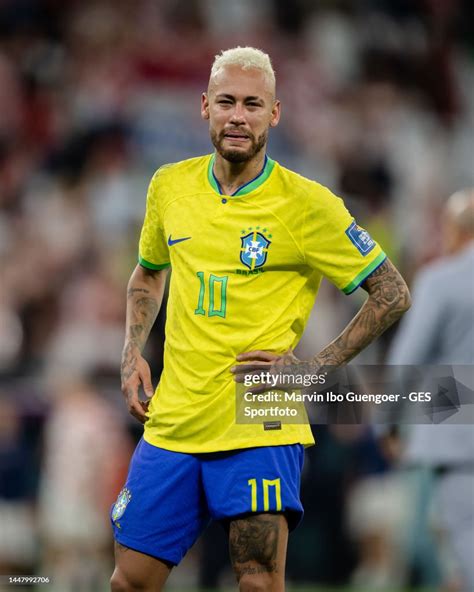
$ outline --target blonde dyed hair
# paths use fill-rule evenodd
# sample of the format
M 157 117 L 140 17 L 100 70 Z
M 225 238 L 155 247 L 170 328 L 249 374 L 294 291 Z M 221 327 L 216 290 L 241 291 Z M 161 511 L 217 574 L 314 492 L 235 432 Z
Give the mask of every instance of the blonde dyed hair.
M 237 47 L 221 51 L 221 53 L 216 55 L 211 69 L 211 73 L 210 77 L 212 78 L 223 68 L 227 66 L 238 66 L 245 70 L 248 69 L 256 69 L 263 72 L 274 87 L 276 82 L 275 73 L 269 55 L 259 49 L 252 47 L 243 47 L 239 46 Z

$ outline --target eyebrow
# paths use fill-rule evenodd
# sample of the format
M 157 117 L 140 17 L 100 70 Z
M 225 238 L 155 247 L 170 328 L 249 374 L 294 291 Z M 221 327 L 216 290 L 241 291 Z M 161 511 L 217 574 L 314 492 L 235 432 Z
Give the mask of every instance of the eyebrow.
M 223 98 L 234 100 L 236 98 L 233 95 L 224 93 L 220 93 L 216 95 L 216 99 Z M 264 102 L 263 98 L 256 96 L 248 96 L 244 98 L 244 101 L 257 101 Z

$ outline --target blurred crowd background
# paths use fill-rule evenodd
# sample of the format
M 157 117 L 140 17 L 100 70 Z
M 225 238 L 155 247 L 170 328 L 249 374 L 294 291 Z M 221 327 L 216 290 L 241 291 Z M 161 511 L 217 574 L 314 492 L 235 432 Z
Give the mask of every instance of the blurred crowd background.
M 448 194 L 474 183 L 474 4 L 465 0 L 1 0 L 0 9 L 0 573 L 43 574 L 54 577 L 54 589 L 63 592 L 104 590 L 112 568 L 112 545 L 107 513 L 121 486 L 140 428 L 126 412 L 120 389 L 119 372 L 125 313 L 125 286 L 135 262 L 148 180 L 161 164 L 211 152 L 206 123 L 200 120 L 199 105 L 213 57 L 221 49 L 239 45 L 257 46 L 272 55 L 282 107 L 282 122 L 271 134 L 269 154 L 284 165 L 322 183 L 344 198 L 355 216 L 382 245 L 410 283 L 418 269 L 441 253 L 441 211 Z M 395 479 L 397 452 L 382 445 L 369 427 L 314 427 L 319 446 L 308 451 L 302 489 L 307 518 L 291 538 L 287 573 L 291 582 L 315 585 L 360 585 L 364 591 L 406 586 L 440 586 L 451 574 L 449 553 L 434 553 L 432 530 L 417 527 L 421 511 Z M 215 525 L 171 578 L 175 586 L 224 586 L 231 581 L 223 533 Z M 363 301 L 363 293 L 347 297 L 325 284 L 300 348 L 300 356 L 311 355 L 336 336 Z M 146 353 L 156 382 L 160 372 L 164 316 L 161 312 Z M 355 360 L 364 363 L 383 363 L 396 328 Z M 380 475 L 389 476 L 378 484 L 378 497 L 369 483 Z

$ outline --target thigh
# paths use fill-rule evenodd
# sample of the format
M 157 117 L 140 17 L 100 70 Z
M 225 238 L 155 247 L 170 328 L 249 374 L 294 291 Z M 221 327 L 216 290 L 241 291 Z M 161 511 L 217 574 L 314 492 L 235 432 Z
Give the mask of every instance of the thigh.
M 280 592 L 284 590 L 285 569 L 288 534 L 288 527 L 286 519 L 283 515 L 266 513 L 247 516 L 230 521 L 229 528 L 229 544 L 232 566 L 241 590 L 254 589 Z
M 111 510 L 111 521 L 116 542 L 124 547 L 170 564 L 178 564 L 197 538 L 209 520 L 201 478 L 200 462 L 194 456 L 165 450 L 151 445 L 142 439 L 138 445 L 132 458 L 126 483 Z

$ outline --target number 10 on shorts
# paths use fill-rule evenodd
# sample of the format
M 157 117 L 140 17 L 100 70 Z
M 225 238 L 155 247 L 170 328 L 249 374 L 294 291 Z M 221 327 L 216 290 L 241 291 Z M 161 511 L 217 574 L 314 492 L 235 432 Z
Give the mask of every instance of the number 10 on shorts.
M 263 492 L 263 511 L 270 511 L 270 487 L 274 493 L 275 499 L 275 507 L 271 509 L 274 511 L 281 511 L 282 507 L 281 496 L 281 487 L 280 478 L 272 480 L 264 479 L 261 480 L 261 488 Z M 248 484 L 251 489 L 251 512 L 258 512 L 258 496 L 259 488 L 257 479 L 248 479 Z

